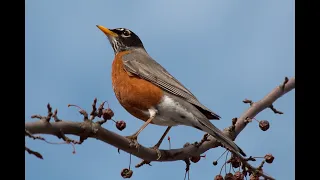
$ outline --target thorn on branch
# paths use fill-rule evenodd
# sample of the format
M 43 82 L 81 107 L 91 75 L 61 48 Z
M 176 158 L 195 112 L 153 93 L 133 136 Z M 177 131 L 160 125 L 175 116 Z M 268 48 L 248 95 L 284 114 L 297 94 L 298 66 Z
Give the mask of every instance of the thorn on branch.
M 97 115 L 100 119 L 103 113 L 104 105 L 106 101 L 105 101 L 101 103 L 97 111 Z M 109 106 L 109 105 L 108 104 L 108 106 Z
M 246 99 L 242 101 L 244 102 L 242 103 L 249 104 L 251 105 L 249 106 L 252 106 L 254 102 L 252 100 Z
M 95 119 L 93 118 L 95 118 L 97 114 L 96 112 L 97 108 L 96 110 L 97 97 L 96 99 L 95 97 L 92 105 L 92 110 L 90 114 L 90 119 L 88 120 L 92 120 L 91 121 Z
M 189 174 L 190 166 L 191 164 L 189 159 L 185 159 L 184 161 L 186 164 L 185 173 L 184 180 L 186 179 L 187 173 L 188 175 L 188 180 L 190 180 Z
M 52 117 L 53 117 L 55 122 L 60 122 L 61 121 L 58 117 L 57 115 L 58 111 L 57 109 L 56 109 L 53 114 Z
M 149 163 L 152 163 L 150 161 L 142 160 L 141 162 L 134 166 L 137 168 L 138 168 L 146 164 L 150 166 L 153 166 Z
M 49 103 L 47 104 L 48 114 L 46 118 L 46 121 L 49 122 L 53 114 L 52 112 L 52 108 Z
M 38 158 L 41 159 L 43 159 L 43 156 L 38 152 L 32 150 L 25 146 L 25 151 L 26 151 L 30 154 L 32 154 Z
M 52 108 L 49 102 L 47 105 L 48 112 L 47 116 L 36 115 L 32 115 L 31 118 L 36 118 L 42 120 L 46 120 L 44 121 L 49 122 L 51 118 L 54 114 L 52 112 Z
M 276 114 L 283 114 L 283 112 L 277 110 L 277 108 L 276 110 L 272 104 L 268 107 Z
M 284 81 L 280 86 L 281 90 L 284 90 L 285 86 L 289 80 L 288 77 L 287 78 L 286 76 Z

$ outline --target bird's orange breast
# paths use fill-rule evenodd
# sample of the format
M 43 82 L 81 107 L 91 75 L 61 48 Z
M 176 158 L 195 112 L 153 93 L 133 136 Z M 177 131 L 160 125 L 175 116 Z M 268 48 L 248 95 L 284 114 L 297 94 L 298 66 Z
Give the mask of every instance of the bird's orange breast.
M 132 115 L 142 120 L 146 121 L 149 117 L 142 112 L 144 111 L 148 111 L 148 109 L 156 105 L 160 102 L 163 95 L 163 91 L 157 86 L 148 81 L 142 79 L 137 76 L 126 71 L 123 66 L 122 56 L 130 52 L 126 51 L 122 52 L 116 54 L 115 58 L 112 65 L 112 81 L 113 89 L 118 100 L 121 105 Z

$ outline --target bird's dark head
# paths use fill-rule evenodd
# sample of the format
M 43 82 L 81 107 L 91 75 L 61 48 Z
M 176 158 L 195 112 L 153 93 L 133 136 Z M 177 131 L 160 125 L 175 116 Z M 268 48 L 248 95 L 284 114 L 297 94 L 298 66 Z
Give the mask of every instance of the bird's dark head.
M 142 41 L 140 39 L 135 33 L 128 29 L 124 28 L 109 29 L 100 25 L 97 25 L 98 28 L 108 37 L 109 41 L 110 42 L 115 54 L 116 54 L 122 51 L 125 51 L 136 48 L 144 48 Z

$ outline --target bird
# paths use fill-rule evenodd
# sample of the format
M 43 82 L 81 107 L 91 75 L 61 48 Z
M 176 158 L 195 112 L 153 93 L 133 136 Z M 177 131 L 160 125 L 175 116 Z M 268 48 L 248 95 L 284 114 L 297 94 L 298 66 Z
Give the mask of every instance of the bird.
M 138 146 L 137 138 L 141 131 L 149 124 L 153 124 L 161 126 L 167 126 L 167 129 L 157 144 L 153 148 L 157 150 L 166 134 L 168 133 L 171 127 L 182 125 L 192 127 L 209 134 L 214 137 L 224 146 L 235 153 L 247 156 L 242 149 L 219 129 L 210 122 L 210 120 L 220 120 L 220 116 L 199 102 L 195 95 L 173 76 L 163 67 L 150 56 L 146 50 L 143 43 L 136 33 L 127 28 L 118 28 L 110 29 L 100 25 L 96 25 L 106 36 L 114 52 L 114 58 L 111 70 L 112 87 L 116 97 L 119 102 L 124 109 L 133 116 L 146 122 L 135 133 L 130 136 L 126 136 L 132 143 Z

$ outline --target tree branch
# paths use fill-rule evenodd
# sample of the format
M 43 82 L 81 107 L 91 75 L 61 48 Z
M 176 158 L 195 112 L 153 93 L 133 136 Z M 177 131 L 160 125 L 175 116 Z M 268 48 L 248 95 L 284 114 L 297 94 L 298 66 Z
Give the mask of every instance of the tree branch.
M 95 138 L 138 157 L 147 161 L 169 161 L 184 160 L 192 156 L 199 156 L 211 148 L 219 146 L 220 144 L 214 137 L 210 136 L 207 137 L 207 141 L 202 142 L 199 146 L 190 145 L 181 149 L 160 150 L 161 156 L 158 160 L 158 155 L 156 150 L 142 146 L 138 148 L 130 148 L 128 139 L 116 133 L 110 131 L 104 128 L 98 123 L 91 121 L 76 122 L 61 120 L 54 122 L 50 122 L 46 119 L 42 119 L 35 122 L 25 122 L 25 129 L 32 134 L 45 134 L 58 135 L 61 131 L 65 134 L 71 134 L 80 136 L 84 133 L 90 137 Z M 295 78 L 291 78 L 290 80 L 286 79 L 286 81 L 274 89 L 261 100 L 252 104 L 241 116 L 237 121 L 233 128 L 233 133 L 231 133 L 230 128 L 226 128 L 223 132 L 232 139 L 235 139 L 238 134 L 243 130 L 248 123 L 247 118 L 252 119 L 259 113 L 265 109 L 271 107 L 274 102 L 281 96 L 295 88 Z M 249 163 L 244 164 L 249 168 L 255 169 Z M 264 177 L 270 179 L 274 179 L 266 175 L 261 175 Z
M 247 124 L 245 120 L 248 118 L 252 119 L 253 118 L 259 113 L 265 109 L 271 107 L 273 108 L 273 103 L 279 98 L 288 92 L 295 88 L 295 79 L 294 77 L 289 80 L 286 77 L 284 82 L 279 86 L 275 88 L 268 94 L 262 99 L 259 101 L 251 104 L 251 105 L 241 116 L 238 120 L 236 124 L 235 133 L 236 131 L 236 136 L 244 129 Z

